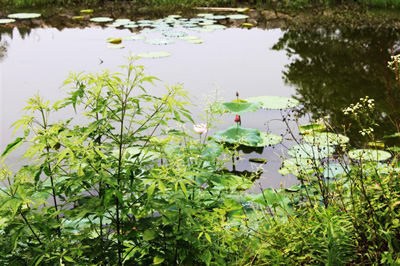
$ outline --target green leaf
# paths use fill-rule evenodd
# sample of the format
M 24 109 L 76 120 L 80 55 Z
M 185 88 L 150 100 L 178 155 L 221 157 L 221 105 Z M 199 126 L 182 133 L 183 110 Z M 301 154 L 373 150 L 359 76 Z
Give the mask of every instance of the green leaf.
M 206 232 L 204 234 L 206 238 L 210 244 L 212 243 L 210 235 Z
M 156 231 L 152 229 L 146 229 L 143 234 L 143 240 L 145 241 L 149 241 L 155 239 L 156 235 Z
M 147 191 L 148 196 L 148 200 L 150 200 L 150 199 L 153 194 L 156 187 L 156 183 L 155 182 L 151 184 Z
M 257 97 L 253 97 L 246 99 L 246 100 L 250 102 L 261 102 L 263 107 L 261 108 L 274 110 L 293 108 L 299 105 L 299 101 L 293 98 L 277 96 L 255 96 Z
M 180 181 L 179 184 L 186 197 L 187 199 L 188 197 L 187 190 L 185 185 L 184 182 Z
M 11 143 L 7 145 L 7 146 L 4 152 L 2 153 L 1 158 L 5 158 L 8 154 L 17 148 L 22 144 L 23 138 L 19 137 Z
M 259 102 L 224 102 L 223 105 L 226 109 L 227 110 L 232 113 L 235 114 L 241 115 L 246 112 L 254 112 L 258 110 L 261 106 L 261 103 Z
M 299 133 L 303 135 L 306 134 L 308 134 L 315 131 L 321 132 L 326 130 L 326 126 L 322 124 L 316 123 L 311 123 L 313 124 L 308 124 L 299 126 Z
M 211 251 L 208 248 L 202 255 L 201 257 L 204 262 L 205 262 L 207 266 L 210 265 L 210 264 L 212 257 Z
M 165 259 L 162 257 L 158 255 L 153 259 L 153 264 L 155 265 L 162 264 L 160 263 L 164 262 Z
M 233 144 L 239 144 L 247 146 L 257 147 L 263 140 L 260 136 L 260 132 L 256 129 L 248 128 L 244 128 L 238 125 L 234 125 L 225 130 L 216 132 L 216 133 L 212 138 L 218 142 L 228 143 Z
M 342 145 L 348 143 L 350 139 L 346 136 L 340 134 L 328 132 L 316 132 L 316 131 L 308 134 L 304 136 L 304 141 L 313 145 L 322 145 L 326 146 L 331 145 Z
M 367 149 L 357 149 L 349 152 L 348 156 L 352 159 L 368 161 L 382 161 L 387 160 L 391 158 L 391 154 L 388 152 L 379 150 Z

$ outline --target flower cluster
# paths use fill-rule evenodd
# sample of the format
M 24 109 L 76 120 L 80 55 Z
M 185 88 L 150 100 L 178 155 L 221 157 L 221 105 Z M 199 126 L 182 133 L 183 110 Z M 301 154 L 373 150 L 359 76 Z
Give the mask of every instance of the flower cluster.
M 391 57 L 392 61 L 389 61 L 388 63 L 388 67 L 393 71 L 396 73 L 398 70 L 397 68 L 400 63 L 400 55 L 396 55 Z M 399 78 L 397 74 L 396 77 L 397 80 Z
M 345 109 L 342 110 L 342 112 L 346 115 L 351 114 L 357 116 L 358 113 L 363 113 L 366 111 L 373 111 L 375 107 L 374 100 L 375 99 L 371 99 L 367 96 L 363 98 L 360 98 L 360 101 L 355 104 L 351 104 L 350 106 Z
M 369 127 L 370 128 L 360 130 L 359 133 L 363 136 L 367 135 L 371 135 L 373 132 L 374 131 L 373 128 Z

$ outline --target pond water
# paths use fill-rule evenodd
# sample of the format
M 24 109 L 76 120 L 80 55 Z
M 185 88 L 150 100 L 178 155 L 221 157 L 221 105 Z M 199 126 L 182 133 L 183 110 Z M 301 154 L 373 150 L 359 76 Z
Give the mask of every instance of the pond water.
M 28 29 L 13 27 L 1 31 L 0 42 L 2 47 L 0 80 L 1 88 L 1 151 L 13 139 L 10 125 L 18 119 L 27 99 L 38 92 L 47 99 L 54 100 L 62 99 L 65 91 L 59 89 L 69 72 L 96 72 L 104 69 L 117 70 L 118 66 L 128 62 L 123 58 L 133 53 L 156 51 L 171 52 L 171 57 L 151 59 L 142 58 L 137 63 L 146 67 L 146 73 L 162 80 L 152 89 L 156 94 L 162 92 L 164 84 L 173 85 L 180 83 L 192 94 L 195 104 L 203 102 L 203 95 L 212 93 L 216 87 L 224 100 L 234 100 L 236 91 L 243 98 L 261 95 L 294 96 L 307 108 L 307 113 L 314 118 L 328 116 L 332 123 L 339 125 L 349 123 L 348 118 L 342 115 L 341 110 L 361 97 L 368 95 L 377 101 L 377 120 L 380 125 L 377 135 L 392 134 L 394 130 L 389 118 L 396 114 L 398 107 L 393 110 L 388 102 L 386 81 L 394 82 L 386 67 L 391 48 L 397 44 L 398 33 L 393 30 L 360 29 L 354 30 L 342 29 L 290 30 L 255 28 L 251 29 L 231 28 L 209 32 L 198 32 L 185 28 L 174 29 L 198 36 L 205 42 L 200 45 L 176 39 L 175 43 L 167 45 L 152 45 L 140 40 L 123 42 L 124 49 L 110 49 L 106 39 L 132 35 L 132 30 L 92 26 L 91 27 L 58 29 L 53 27 Z M 287 148 L 294 143 L 288 134 L 283 143 L 273 148 L 266 148 L 262 155 L 250 155 L 268 159 L 263 176 L 259 183 L 264 187 L 279 187 L 281 182 L 286 186 L 296 183 L 297 179 L 291 175 L 282 177 L 277 172 L 281 165 L 281 156 L 286 156 Z M 284 111 L 261 110 L 255 113 L 242 116 L 243 126 L 255 128 L 277 134 L 286 134 L 286 125 L 281 121 Z M 233 123 L 233 115 L 225 115 L 220 128 L 226 128 Z M 140 33 L 148 39 L 163 37 L 162 32 Z M 353 138 L 353 145 L 357 145 L 356 130 L 345 133 Z M 238 164 L 238 170 L 248 169 L 249 162 L 243 161 Z M 196 116 L 202 111 L 194 108 L 195 121 L 202 122 Z M 301 121 L 307 123 L 309 116 L 305 116 Z M 16 160 L 19 154 L 15 154 L 11 160 Z M 399 92 L 391 98 L 397 100 Z

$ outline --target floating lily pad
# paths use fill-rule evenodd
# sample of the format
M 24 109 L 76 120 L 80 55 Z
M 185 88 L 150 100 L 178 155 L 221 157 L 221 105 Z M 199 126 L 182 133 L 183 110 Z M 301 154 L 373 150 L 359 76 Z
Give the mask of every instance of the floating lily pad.
M 194 28 L 190 28 L 190 30 L 197 32 L 211 32 L 215 31 L 215 29 L 205 28 L 196 27 Z
M 261 106 L 261 103 L 259 102 L 224 102 L 223 105 L 227 111 L 228 111 L 235 114 L 241 115 L 246 112 L 254 112 L 258 110 Z
M 227 18 L 227 16 L 221 15 L 208 15 L 206 16 L 205 17 L 205 18 L 210 19 L 218 20 L 222 20 Z
M 103 23 L 108 22 L 114 21 L 113 20 L 113 19 L 109 17 L 93 17 L 95 18 L 91 18 L 90 21 L 95 22 Z
M 299 133 L 303 135 L 306 134 L 308 134 L 314 131 L 318 131 L 319 132 L 324 131 L 326 130 L 326 126 L 322 124 L 318 123 L 311 123 L 313 124 L 308 124 L 299 126 Z
M 187 28 L 193 28 L 198 27 L 198 25 L 194 23 L 186 23 L 182 24 L 182 27 Z
M 109 38 L 108 37 L 107 42 L 114 44 L 119 44 L 123 41 L 122 40 L 121 38 Z
M 83 9 L 85 10 L 80 10 L 80 13 L 85 14 L 92 14 L 93 13 L 93 9 Z
M 263 141 L 258 130 L 250 128 L 245 128 L 238 125 L 234 125 L 223 131 L 218 131 L 217 133 L 212 136 L 212 138 L 218 142 L 234 144 L 238 144 L 253 147 L 257 147 L 257 145 Z
M 191 35 L 187 35 L 185 36 L 179 37 L 179 39 L 187 41 L 193 40 L 197 40 L 201 38 L 198 36 Z
M 238 8 L 236 11 L 240 13 L 245 13 L 250 10 L 249 9 L 248 7 L 247 7 L 243 8 Z
M 107 46 L 107 48 L 114 49 L 121 49 L 125 48 L 125 46 L 120 44 L 115 44 Z
M 347 166 L 337 163 L 331 163 L 329 164 L 324 166 L 323 174 L 324 178 L 336 178 L 341 177 L 346 174 L 349 170 Z
M 126 28 L 137 28 L 140 26 L 132 23 L 131 24 L 127 24 L 122 27 Z
M 162 33 L 163 36 L 168 37 L 172 37 L 174 38 L 186 36 L 187 34 L 186 32 L 178 31 L 170 31 Z
M 169 15 L 168 18 L 174 18 L 175 19 L 183 17 L 181 15 L 173 14 L 174 15 Z
M 382 161 L 387 160 L 391 158 L 391 154 L 389 152 L 380 150 L 368 149 L 355 149 L 357 150 L 353 150 L 348 153 L 349 158 L 357 160 L 372 161 Z
M 8 15 L 8 18 L 15 19 L 30 19 L 37 18 L 41 16 L 41 14 L 37 13 L 16 13 Z
M 5 24 L 12 23 L 16 21 L 15 19 L 0 19 L 0 24 Z
M 262 104 L 262 108 L 266 109 L 275 110 L 293 108 L 299 105 L 299 101 L 293 98 L 277 96 L 255 96 L 257 97 L 253 97 L 246 99 L 246 100 L 250 102 L 261 102 Z
M 199 17 L 209 17 L 214 15 L 211 13 L 200 13 L 196 15 Z
M 75 16 L 73 17 L 72 18 L 72 19 L 77 20 L 83 20 L 86 18 L 83 16 Z
M 316 145 L 326 145 L 324 146 L 331 145 L 341 145 L 345 144 L 349 142 L 349 138 L 346 136 L 339 134 L 328 132 L 313 132 L 304 136 L 304 141 L 311 144 Z
M 201 26 L 213 25 L 218 22 L 215 20 L 204 20 L 204 21 L 197 23 Z
M 188 43 L 199 44 L 205 43 L 204 42 L 204 40 L 200 39 L 190 39 L 192 40 L 187 40 Z
M 172 39 L 159 38 L 157 39 L 148 39 L 143 42 L 145 42 L 149 44 L 156 45 L 166 45 L 174 43 L 175 41 Z
M 264 132 L 260 132 L 260 136 L 262 140 L 259 144 L 256 145 L 256 147 L 261 147 L 272 146 L 281 143 L 283 139 L 282 136 L 275 134 Z
M 127 36 L 121 37 L 122 40 L 127 40 L 125 41 L 134 40 L 142 40 L 146 39 L 146 36 L 140 35 L 131 35 Z
M 245 28 L 249 28 L 249 29 L 254 27 L 254 24 L 250 23 L 243 23 L 242 22 L 241 27 Z
M 312 172 L 315 168 L 320 166 L 320 162 L 318 160 L 314 160 L 309 158 L 288 158 L 290 159 L 286 159 L 282 162 L 282 166 L 278 172 L 282 175 L 293 174 L 296 176 L 298 176 L 305 173 L 307 173 L 311 170 Z
M 210 29 L 215 30 L 226 29 L 227 27 L 223 25 L 207 25 L 202 27 L 205 29 Z
M 137 23 L 144 24 L 144 23 L 151 24 L 154 22 L 151 20 L 138 20 Z
M 162 51 L 154 51 L 152 52 L 148 52 L 140 53 L 136 56 L 138 56 L 142 58 L 160 58 L 167 57 L 171 55 L 171 53 Z
M 233 19 L 237 19 L 235 20 L 242 19 L 246 19 L 250 16 L 242 14 L 233 14 L 231 15 L 227 15 L 228 18 Z
M 312 145 L 305 143 L 301 144 L 295 145 L 289 149 L 288 154 L 292 157 L 298 159 L 314 159 L 316 160 L 328 157 L 329 156 L 335 151 L 334 147 L 330 146 L 316 145 Z

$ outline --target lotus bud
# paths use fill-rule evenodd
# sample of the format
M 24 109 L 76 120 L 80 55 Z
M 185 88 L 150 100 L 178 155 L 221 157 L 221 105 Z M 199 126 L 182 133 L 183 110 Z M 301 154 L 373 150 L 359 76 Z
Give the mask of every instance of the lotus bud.
M 241 121 L 241 120 L 240 116 L 236 114 L 234 121 L 237 123 L 240 123 Z
M 199 134 L 206 134 L 208 130 L 207 128 L 207 124 L 203 123 L 201 124 L 195 124 L 193 127 L 194 131 Z

